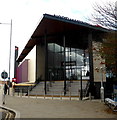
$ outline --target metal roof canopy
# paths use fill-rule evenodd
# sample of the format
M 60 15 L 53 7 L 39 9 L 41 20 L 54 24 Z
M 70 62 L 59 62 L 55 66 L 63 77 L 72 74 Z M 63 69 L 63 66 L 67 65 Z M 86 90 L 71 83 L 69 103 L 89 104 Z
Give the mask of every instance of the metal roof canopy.
M 55 36 L 59 34 L 67 34 L 71 33 L 73 34 L 72 37 L 74 36 L 74 33 L 79 31 L 80 32 L 79 35 L 83 35 L 82 34 L 87 32 L 87 34 L 90 30 L 95 31 L 102 32 L 106 32 L 110 31 L 106 29 L 101 27 L 97 27 L 80 21 L 67 18 L 67 17 L 56 16 L 54 15 L 44 14 L 42 19 L 40 23 L 39 24 L 31 37 L 31 38 L 26 45 L 22 52 L 17 60 L 17 62 L 21 62 L 28 54 L 33 48 L 37 43 L 37 39 L 39 43 L 39 38 L 41 38 L 45 36 L 45 34 L 48 36 Z

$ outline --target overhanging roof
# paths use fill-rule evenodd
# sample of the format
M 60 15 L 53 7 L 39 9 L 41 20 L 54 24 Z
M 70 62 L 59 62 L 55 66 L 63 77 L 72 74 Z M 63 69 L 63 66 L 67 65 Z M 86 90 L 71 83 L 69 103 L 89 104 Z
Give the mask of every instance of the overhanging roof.
M 91 30 L 104 32 L 108 32 L 108 30 L 104 28 L 100 27 L 98 27 L 82 22 L 77 20 L 71 19 L 70 19 L 67 17 L 63 17 L 54 15 L 44 14 L 42 19 L 41 21 L 32 35 L 30 40 L 28 42 L 18 58 L 17 61 L 20 62 L 24 59 L 33 48 L 36 44 L 37 43 L 37 39 L 38 39 L 44 36 L 46 32 L 47 35 L 54 35 L 68 32 L 73 31 L 83 30 L 83 31 L 87 30 L 85 31 Z

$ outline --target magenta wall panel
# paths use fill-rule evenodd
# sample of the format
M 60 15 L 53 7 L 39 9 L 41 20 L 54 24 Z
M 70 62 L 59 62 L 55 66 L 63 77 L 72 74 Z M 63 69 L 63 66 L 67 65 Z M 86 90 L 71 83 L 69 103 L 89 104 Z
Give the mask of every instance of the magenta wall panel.
M 28 82 L 28 60 L 26 59 L 19 67 L 18 65 L 17 72 L 17 83 Z
M 16 79 L 17 83 L 21 83 L 21 75 L 22 77 L 21 72 L 22 74 L 21 70 L 21 66 L 17 68 L 17 72 Z

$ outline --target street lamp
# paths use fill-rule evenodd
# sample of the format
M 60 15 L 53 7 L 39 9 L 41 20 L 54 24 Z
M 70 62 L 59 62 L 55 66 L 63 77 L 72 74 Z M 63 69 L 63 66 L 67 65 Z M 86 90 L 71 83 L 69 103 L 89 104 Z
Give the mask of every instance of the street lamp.
M 11 63 L 11 48 L 12 36 L 12 18 L 10 23 L 0 23 L 0 24 L 9 25 L 10 25 L 10 41 L 9 54 L 9 77 L 8 75 L 9 83 L 9 88 L 10 86 L 10 75 Z M 10 88 L 8 91 L 8 96 L 10 92 Z

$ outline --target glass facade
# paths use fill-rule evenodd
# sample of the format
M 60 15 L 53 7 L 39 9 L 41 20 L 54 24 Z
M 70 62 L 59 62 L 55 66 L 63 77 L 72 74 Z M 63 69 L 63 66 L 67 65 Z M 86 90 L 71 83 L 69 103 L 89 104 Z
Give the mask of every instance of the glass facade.
M 48 80 L 64 80 L 64 73 L 66 77 L 66 80 L 76 80 L 80 79 L 81 75 L 81 70 L 82 72 L 82 78 L 87 79 L 89 79 L 89 55 L 87 51 L 88 51 L 86 48 L 86 50 L 75 48 L 67 47 L 66 46 L 64 50 L 64 47 L 59 45 L 55 43 L 48 43 Z

